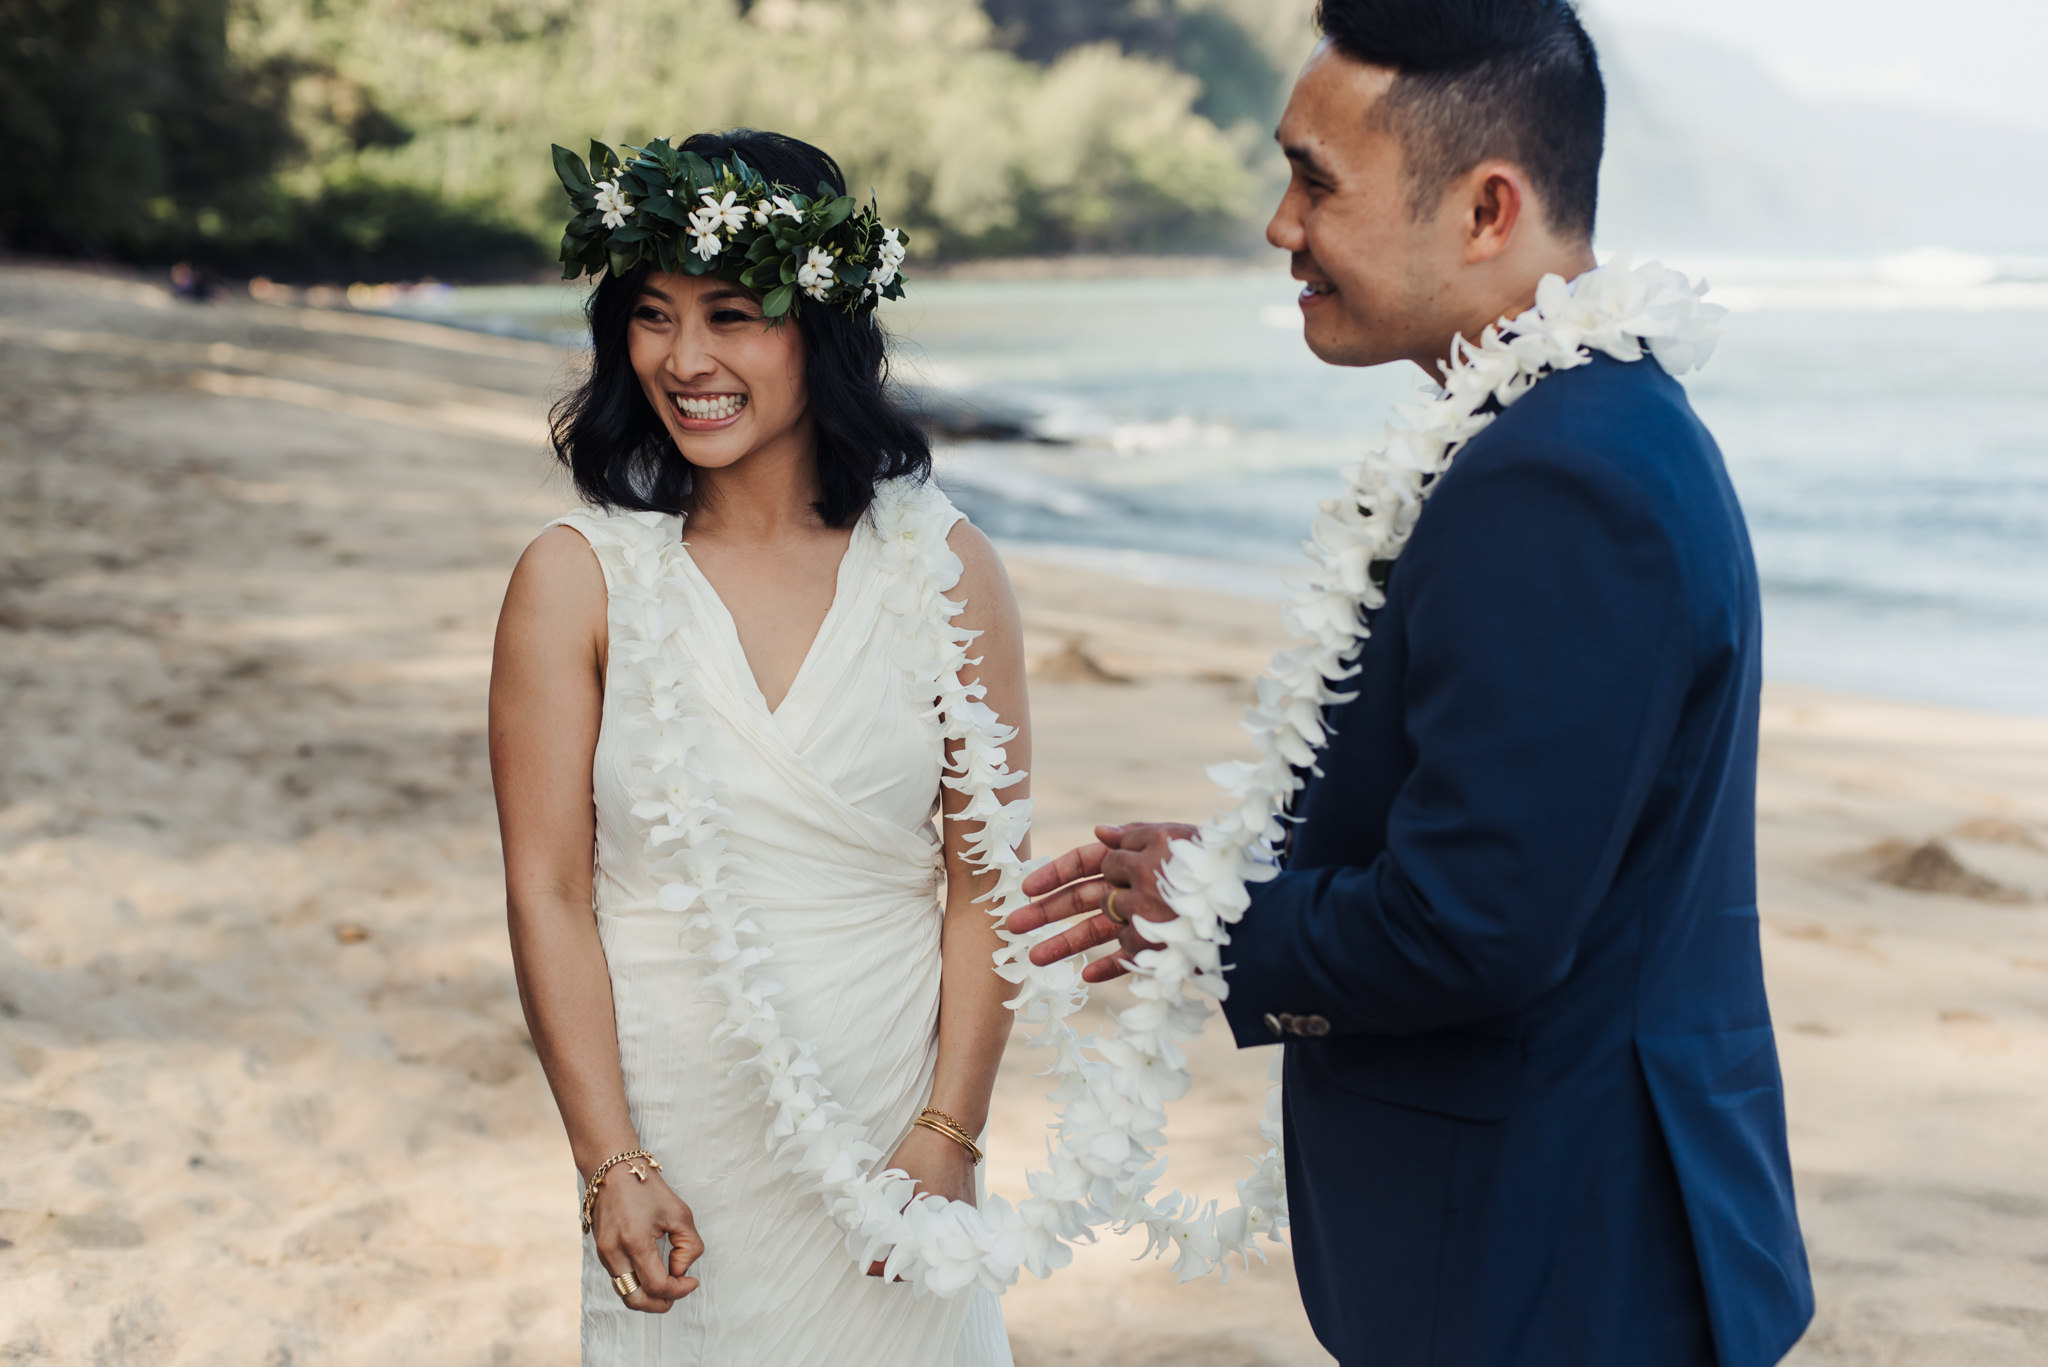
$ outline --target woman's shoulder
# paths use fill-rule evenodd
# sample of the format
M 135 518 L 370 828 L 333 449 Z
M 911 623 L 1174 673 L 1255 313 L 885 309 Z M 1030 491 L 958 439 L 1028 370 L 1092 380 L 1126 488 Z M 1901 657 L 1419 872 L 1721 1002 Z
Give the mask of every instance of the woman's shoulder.
M 1003 575 L 1000 558 L 989 538 L 964 515 L 936 483 L 928 479 L 903 478 L 879 485 L 869 515 L 882 541 L 923 546 L 935 562 L 958 560 L 958 572 L 962 585 Z M 950 557 L 937 550 L 941 546 L 951 553 Z
M 545 626 L 543 635 L 559 630 L 581 635 L 605 622 L 608 584 L 601 562 L 591 545 L 564 524 L 550 524 L 525 549 L 511 574 L 501 618 L 510 621 L 527 619 Z
M 1001 559 L 991 539 L 969 519 L 962 515 L 951 525 L 946 537 L 947 544 L 961 563 L 961 588 L 970 589 L 977 585 L 987 586 L 1002 585 L 1007 592 L 1007 576 Z
M 1015 614 L 1013 595 L 1002 562 L 991 540 L 962 513 L 936 484 L 927 479 L 904 478 L 879 484 L 867 517 L 881 545 L 884 563 L 896 572 L 919 576 L 964 607 L 960 623 L 971 627 Z
M 937 484 L 928 478 L 909 476 L 883 481 L 877 485 L 867 516 L 882 538 L 933 536 L 943 539 L 951 526 L 963 516 Z
M 667 571 L 664 548 L 680 541 L 677 516 L 658 512 L 587 505 L 551 521 L 532 545 L 536 547 L 551 539 L 569 548 L 564 554 L 585 560 L 594 559 L 608 590 L 630 584 L 650 585 Z
M 664 537 L 675 519 L 671 514 L 586 504 L 549 522 L 543 530 L 543 538 L 566 528 L 578 533 L 595 551 L 615 546 L 636 546 L 649 544 Z

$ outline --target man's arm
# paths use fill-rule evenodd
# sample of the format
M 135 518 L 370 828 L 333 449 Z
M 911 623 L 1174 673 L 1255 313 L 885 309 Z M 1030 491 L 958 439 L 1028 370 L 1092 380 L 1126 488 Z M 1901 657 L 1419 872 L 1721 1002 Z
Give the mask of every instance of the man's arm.
M 1569 973 L 1582 930 L 1610 883 L 1671 740 L 1691 674 L 1692 635 L 1675 544 L 1639 489 L 1612 470 L 1568 453 L 1515 452 L 1511 458 L 1453 473 L 1424 518 L 1402 566 L 1409 603 L 1398 625 L 1408 644 L 1406 731 L 1417 759 L 1390 812 L 1385 850 L 1371 864 L 1290 871 L 1259 887 L 1226 952 L 1229 1018 L 1241 1044 L 1271 1043 L 1266 1013 L 1324 1016 L 1335 1033 L 1407 1033 L 1485 1020 L 1525 1005 Z

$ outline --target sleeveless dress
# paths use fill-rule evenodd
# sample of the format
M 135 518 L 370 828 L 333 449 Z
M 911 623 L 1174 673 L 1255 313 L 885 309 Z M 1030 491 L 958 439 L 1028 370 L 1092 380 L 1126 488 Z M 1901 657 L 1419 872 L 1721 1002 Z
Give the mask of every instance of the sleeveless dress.
M 854 531 L 838 572 L 835 598 L 782 704 L 771 712 L 750 671 L 731 614 L 687 554 L 682 517 L 586 509 L 559 520 L 588 540 L 605 574 L 611 647 L 593 781 L 596 814 L 595 911 L 610 975 L 625 1088 L 635 1131 L 693 1213 L 706 1250 L 693 1269 L 702 1285 L 663 1316 L 624 1308 L 586 1237 L 582 1285 L 582 1348 L 585 1367 L 1010 1367 L 998 1298 L 980 1287 L 943 1299 L 865 1274 L 814 1188 L 769 1152 L 767 1104 L 711 1042 L 726 1009 L 701 983 L 705 972 L 676 913 L 661 909 L 634 794 L 635 709 L 659 708 L 648 691 L 618 686 L 629 654 L 654 652 L 697 719 L 694 755 L 719 786 L 723 885 L 743 899 L 773 954 L 761 971 L 784 989 L 775 999 L 791 1035 L 814 1045 L 824 1084 L 865 1123 L 871 1143 L 891 1153 L 928 1099 L 936 1058 L 944 863 L 934 825 L 944 752 L 939 723 L 906 664 L 916 626 L 904 606 L 917 597 L 888 541 L 908 530 L 942 539 L 960 515 L 936 488 L 904 482 L 888 485 Z

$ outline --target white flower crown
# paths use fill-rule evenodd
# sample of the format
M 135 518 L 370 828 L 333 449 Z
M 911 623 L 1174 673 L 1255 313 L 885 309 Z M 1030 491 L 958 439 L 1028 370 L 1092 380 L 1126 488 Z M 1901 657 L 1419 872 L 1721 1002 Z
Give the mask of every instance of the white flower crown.
M 805 299 L 857 314 L 873 309 L 880 300 L 902 298 L 908 241 L 898 229 L 883 227 L 877 211 L 821 182 L 814 197 L 765 179 L 737 155 L 709 160 L 660 138 L 643 147 L 628 147 L 625 163 L 605 143 L 591 142 L 589 163 L 559 145 L 553 147 L 554 167 L 576 211 L 565 229 L 560 252 L 565 280 L 609 270 L 619 276 L 643 264 L 671 273 L 715 276 L 761 292 L 764 312 L 771 320 L 794 315 Z

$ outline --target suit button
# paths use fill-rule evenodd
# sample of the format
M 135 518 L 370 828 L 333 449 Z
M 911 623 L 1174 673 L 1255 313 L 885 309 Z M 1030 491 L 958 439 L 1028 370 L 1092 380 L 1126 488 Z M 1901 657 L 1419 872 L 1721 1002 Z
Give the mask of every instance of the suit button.
M 1301 1022 L 1303 1032 L 1312 1037 L 1320 1037 L 1328 1035 L 1331 1029 L 1331 1025 L 1327 1019 L 1319 1015 L 1311 1015 Z
M 1276 1036 L 1283 1034 L 1283 1025 L 1280 1017 L 1270 1012 L 1264 1015 L 1263 1020 L 1269 1031 Z
M 1288 1034 L 1298 1036 L 1301 1032 L 1301 1025 L 1300 1018 L 1291 1014 L 1281 1013 L 1280 1020 L 1283 1028 Z

